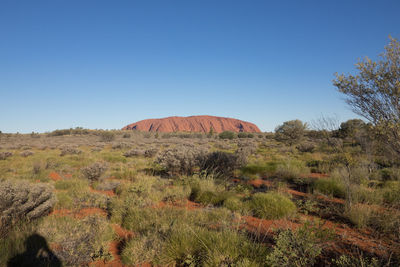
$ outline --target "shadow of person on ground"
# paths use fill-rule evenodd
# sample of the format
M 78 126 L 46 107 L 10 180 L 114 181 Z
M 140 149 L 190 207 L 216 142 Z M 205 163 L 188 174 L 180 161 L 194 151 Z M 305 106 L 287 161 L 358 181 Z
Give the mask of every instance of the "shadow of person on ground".
M 37 266 L 46 267 L 54 266 L 55 267 L 62 266 L 60 261 L 49 248 L 47 242 L 45 238 L 38 234 L 33 234 L 25 240 L 25 246 L 26 250 L 21 254 L 16 255 L 7 262 L 7 267 Z

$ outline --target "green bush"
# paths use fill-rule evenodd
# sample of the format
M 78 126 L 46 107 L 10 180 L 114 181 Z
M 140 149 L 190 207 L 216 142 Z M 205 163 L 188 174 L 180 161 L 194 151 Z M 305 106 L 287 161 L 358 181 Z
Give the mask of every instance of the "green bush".
M 199 161 L 200 167 L 200 171 L 205 173 L 207 175 L 212 174 L 216 177 L 227 177 L 232 176 L 235 169 L 239 168 L 247 161 L 247 157 L 244 155 L 239 155 L 239 153 L 234 154 L 225 152 L 217 151 L 204 155 Z
M 250 133 L 243 132 L 239 132 L 237 135 L 238 138 L 254 138 L 254 134 Z
M 306 224 L 295 231 L 287 230 L 280 232 L 278 236 L 275 238 L 276 244 L 271 254 L 267 255 L 267 266 L 278 267 L 286 267 L 295 266 L 299 267 L 314 266 L 317 258 L 322 252 L 322 246 L 323 242 L 330 238 L 330 233 L 319 229 L 309 224 Z
M 278 219 L 286 217 L 293 215 L 296 211 L 296 205 L 288 198 L 278 193 L 274 192 L 267 193 L 257 193 L 252 196 L 248 203 L 250 208 L 254 215 L 260 218 L 271 219 Z
M 237 134 L 231 131 L 225 131 L 223 132 L 218 135 L 220 139 L 227 139 L 231 140 L 235 138 L 236 138 L 237 135 L 235 135 Z
M 303 139 L 307 125 L 301 121 L 299 120 L 290 120 L 292 121 L 287 121 L 282 124 L 275 129 L 275 139 L 278 141 L 291 145 L 295 144 L 299 142 Z

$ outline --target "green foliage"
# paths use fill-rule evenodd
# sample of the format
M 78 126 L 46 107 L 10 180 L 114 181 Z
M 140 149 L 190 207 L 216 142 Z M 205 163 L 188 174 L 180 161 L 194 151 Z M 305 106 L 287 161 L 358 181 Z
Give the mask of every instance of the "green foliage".
M 400 43 L 395 39 L 391 38 L 390 43 L 385 47 L 385 51 L 378 61 L 373 61 L 367 57 L 355 65 L 359 74 L 353 75 L 340 75 L 336 74 L 336 78 L 333 83 L 340 92 L 347 96 L 346 102 L 352 107 L 354 112 L 365 118 L 375 126 L 375 132 L 387 146 L 398 154 L 400 153 L 400 143 L 397 141 L 400 134 L 400 126 L 399 122 L 400 114 L 399 100 L 400 96 L 399 84 L 400 74 Z
M 307 125 L 301 121 L 299 120 L 290 120 L 292 121 L 287 121 L 282 124 L 275 129 L 275 139 L 278 141 L 286 143 L 290 145 L 291 145 L 295 144 L 299 142 L 303 139 Z
M 190 200 L 201 203 L 207 205 L 211 204 L 212 205 L 222 205 L 225 200 L 226 200 L 230 193 L 226 191 L 224 187 L 216 184 L 214 182 L 212 179 L 201 179 L 203 180 L 198 180 L 192 183 L 191 188 Z
M 345 122 L 341 123 L 338 133 L 341 138 L 355 138 L 363 134 L 367 131 L 367 124 L 363 121 L 359 119 L 352 119 Z
M 245 157 L 241 157 L 237 152 L 236 154 L 218 151 L 204 155 L 199 161 L 200 167 L 200 171 L 208 175 L 212 174 L 216 177 L 227 177 L 232 176 L 235 169 L 239 168 L 245 163 L 247 159 Z
M 238 138 L 254 138 L 254 134 L 250 133 L 243 132 L 239 132 L 237 135 Z
M 231 140 L 237 137 L 236 133 L 235 133 L 231 131 L 225 131 L 223 132 L 218 135 L 220 139 L 227 139 Z
M 341 267 L 357 267 L 361 266 L 366 267 L 378 267 L 382 266 L 378 259 L 373 257 L 371 258 L 364 257 L 363 255 L 355 256 L 357 257 L 345 255 L 341 255 L 338 259 L 333 259 L 332 261 L 334 265 L 334 266 Z
M 322 243 L 330 238 L 330 233 L 308 223 L 294 231 L 290 230 L 283 231 L 275 238 L 276 244 L 272 253 L 267 256 L 267 266 L 286 267 L 294 266 L 299 267 L 313 266 L 316 262 L 317 257 L 322 253 Z
M 250 208 L 254 215 L 260 218 L 271 219 L 278 219 L 288 217 L 292 215 L 296 212 L 296 207 L 294 203 L 288 198 L 278 193 L 272 192 L 267 193 L 255 193 L 249 201 L 248 204 Z

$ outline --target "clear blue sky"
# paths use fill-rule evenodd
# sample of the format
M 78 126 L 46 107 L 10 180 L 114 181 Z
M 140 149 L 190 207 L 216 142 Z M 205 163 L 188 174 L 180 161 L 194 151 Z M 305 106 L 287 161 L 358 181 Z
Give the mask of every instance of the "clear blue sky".
M 4 132 L 41 132 L 72 127 L 114 129 L 142 119 L 171 116 L 212 115 L 231 117 L 254 122 L 264 131 L 271 131 L 285 120 L 298 119 L 308 122 L 322 116 L 336 116 L 343 120 L 355 117 L 331 83 L 335 72 L 352 73 L 357 59 L 366 56 L 374 58 L 383 51 L 390 35 L 400 40 L 400 0 L 275 1 L 193 0 L 172 1 L 160 0 L 127 1 L 73 0 L 26 1 L 0 0 L 0 130 Z

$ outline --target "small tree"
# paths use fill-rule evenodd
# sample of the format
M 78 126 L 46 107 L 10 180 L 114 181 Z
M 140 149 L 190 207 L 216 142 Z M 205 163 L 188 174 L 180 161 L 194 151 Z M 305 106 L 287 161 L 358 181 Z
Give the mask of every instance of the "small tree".
M 306 124 L 299 120 L 290 120 L 292 121 L 287 121 L 282 124 L 275 129 L 275 139 L 282 142 L 292 145 L 300 142 L 304 136 L 307 126 Z
M 351 106 L 354 112 L 365 118 L 374 125 L 377 135 L 392 149 L 400 156 L 400 44 L 397 40 L 390 37 L 390 41 L 389 45 L 385 47 L 385 52 L 380 55 L 380 60 L 375 62 L 367 57 L 363 60 L 358 62 L 356 66 L 358 73 L 357 75 L 340 75 L 336 74 L 336 78 L 333 83 L 339 91 L 347 96 L 346 102 Z

